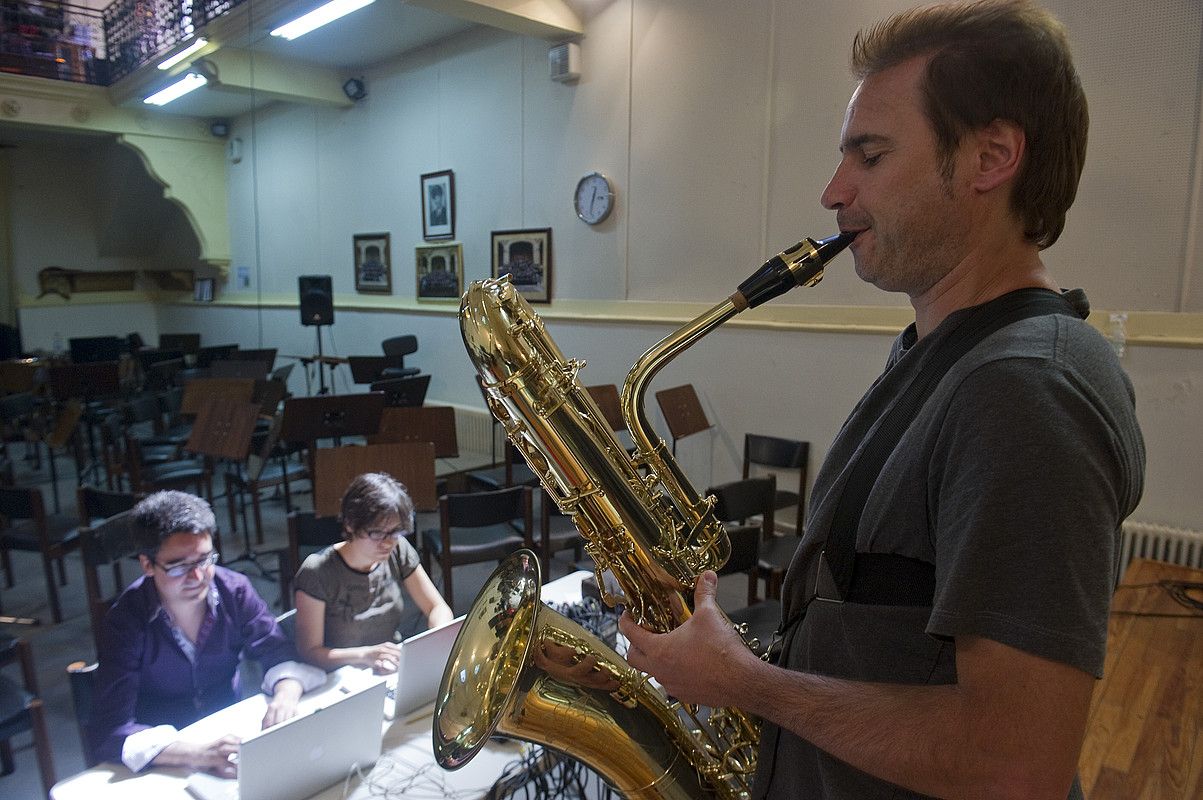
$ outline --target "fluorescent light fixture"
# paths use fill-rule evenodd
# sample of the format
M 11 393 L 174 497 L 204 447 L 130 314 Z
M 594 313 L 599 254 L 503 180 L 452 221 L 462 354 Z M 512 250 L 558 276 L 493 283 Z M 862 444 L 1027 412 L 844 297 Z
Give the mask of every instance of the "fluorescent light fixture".
M 163 106 L 196 89 L 200 88 L 208 83 L 207 79 L 196 73 L 190 72 L 185 74 L 182 78 L 163 89 L 145 98 L 143 103 L 159 106 Z
M 160 62 L 156 67 L 160 70 L 167 70 L 184 60 L 204 47 L 208 44 L 208 40 L 204 38 L 199 38 L 184 49 Z
M 374 2 L 374 0 L 330 0 L 332 1 L 308 13 L 271 31 L 272 36 L 281 37 L 292 40 L 328 23 Z

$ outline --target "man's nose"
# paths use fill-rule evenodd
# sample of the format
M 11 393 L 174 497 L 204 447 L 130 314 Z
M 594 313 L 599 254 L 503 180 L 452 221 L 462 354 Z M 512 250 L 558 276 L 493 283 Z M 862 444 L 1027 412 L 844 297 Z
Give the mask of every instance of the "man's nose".
M 851 202 L 853 193 L 844 173 L 842 162 L 836 169 L 820 197 L 821 204 L 829 210 L 837 210 L 846 206 Z

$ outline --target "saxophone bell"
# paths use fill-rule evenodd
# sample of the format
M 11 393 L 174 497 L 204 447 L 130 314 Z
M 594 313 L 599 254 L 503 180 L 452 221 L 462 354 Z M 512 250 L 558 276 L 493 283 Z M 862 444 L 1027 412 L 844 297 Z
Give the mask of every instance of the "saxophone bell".
M 817 241 L 806 238 L 768 260 L 751 276 L 739 285 L 737 292 L 730 299 L 739 311 L 756 307 L 798 286 L 812 287 L 821 280 L 826 263 L 850 244 L 855 239 L 856 233 L 840 233 Z

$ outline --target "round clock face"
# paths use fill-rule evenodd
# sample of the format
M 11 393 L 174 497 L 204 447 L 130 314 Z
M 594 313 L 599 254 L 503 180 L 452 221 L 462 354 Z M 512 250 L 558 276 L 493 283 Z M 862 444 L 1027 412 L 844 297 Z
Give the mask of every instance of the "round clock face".
M 590 225 L 597 224 L 606 219 L 612 210 L 614 202 L 614 194 L 609 181 L 605 176 L 597 172 L 593 172 L 583 177 L 578 183 L 575 194 L 574 201 L 576 212 L 579 218 Z

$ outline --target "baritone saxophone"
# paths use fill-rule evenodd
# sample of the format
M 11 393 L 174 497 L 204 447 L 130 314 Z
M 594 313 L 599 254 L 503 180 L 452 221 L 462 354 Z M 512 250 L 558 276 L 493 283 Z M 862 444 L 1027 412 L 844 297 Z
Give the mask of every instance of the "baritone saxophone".
M 723 526 L 711 511 L 713 498 L 700 496 L 648 422 L 642 407 L 647 387 L 663 366 L 723 322 L 796 286 L 812 286 L 821 280 L 825 264 L 852 241 L 853 235 L 841 234 L 817 241 L 808 238 L 769 260 L 728 298 L 647 350 L 632 367 L 622 390 L 622 412 L 635 446 L 632 455 L 623 447 L 577 375 L 585 363 L 564 357 L 535 313 L 506 276 L 473 283 L 463 298 L 460 315 L 464 343 L 480 376 L 490 410 L 552 498 L 580 531 L 603 588 L 610 572 L 619 590 L 602 592 L 607 605 L 623 604 L 641 626 L 664 633 L 688 620 L 693 587 L 700 572 L 721 567 L 731 551 Z M 560 750 L 587 764 L 628 798 L 746 798 L 749 793 L 758 737 L 758 723 L 737 708 L 704 709 L 671 701 L 600 639 L 539 602 L 540 570 L 534 554 L 523 550 L 504 561 L 477 597 L 448 660 L 437 697 L 433 732 L 435 757 L 444 768 L 455 769 L 469 761 L 491 735 L 501 734 Z

